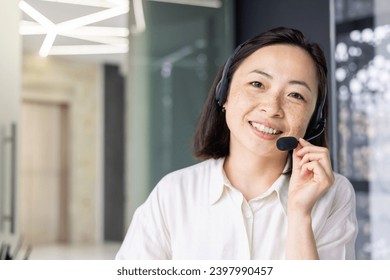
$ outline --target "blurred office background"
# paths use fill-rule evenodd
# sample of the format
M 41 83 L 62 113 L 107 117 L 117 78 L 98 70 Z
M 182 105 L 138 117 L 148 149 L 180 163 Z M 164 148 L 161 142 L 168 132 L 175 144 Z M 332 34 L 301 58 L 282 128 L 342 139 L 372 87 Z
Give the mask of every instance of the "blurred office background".
M 357 259 L 390 259 L 390 215 L 387 207 L 390 203 L 390 135 L 387 129 L 390 125 L 390 8 L 385 0 L 276 0 L 21 0 L 0 0 L 0 30 L 3 37 L 0 52 L 0 240 L 2 259 L 8 251 L 9 257 L 36 259 L 112 259 L 120 245 L 135 209 L 142 203 L 159 179 L 166 173 L 195 163 L 192 153 L 192 138 L 198 117 L 215 75 L 237 44 L 268 28 L 284 25 L 300 29 L 311 39 L 320 43 L 327 57 L 329 69 L 330 107 L 329 130 L 334 169 L 351 179 L 356 190 L 359 233 L 356 247 Z

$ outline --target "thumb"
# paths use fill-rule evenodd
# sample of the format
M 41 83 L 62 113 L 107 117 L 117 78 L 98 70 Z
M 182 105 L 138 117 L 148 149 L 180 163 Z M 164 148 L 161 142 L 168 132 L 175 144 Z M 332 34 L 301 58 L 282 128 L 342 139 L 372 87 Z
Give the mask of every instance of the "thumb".
M 293 150 L 292 157 L 292 164 L 293 164 L 292 168 L 293 172 L 296 171 L 300 171 L 301 169 L 300 165 L 301 157 L 297 155 L 297 152 L 304 147 L 300 144 L 298 144 L 298 146 Z

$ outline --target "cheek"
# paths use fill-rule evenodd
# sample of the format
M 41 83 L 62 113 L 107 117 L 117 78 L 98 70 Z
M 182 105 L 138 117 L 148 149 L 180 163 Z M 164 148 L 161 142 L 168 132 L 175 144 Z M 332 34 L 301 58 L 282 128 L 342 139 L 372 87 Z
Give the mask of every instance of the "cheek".
M 312 114 L 307 114 L 309 110 L 305 109 L 306 110 L 293 110 L 290 114 L 289 120 L 292 131 L 293 130 L 299 135 L 303 137 L 306 132 L 308 126 L 310 121 L 311 115 Z
M 226 110 L 225 115 L 226 113 L 226 121 L 229 128 L 233 127 L 234 126 L 241 126 L 245 118 L 245 111 L 243 106 L 239 102 L 239 100 L 230 99 L 227 105 L 225 106 Z
M 254 101 L 249 98 L 248 98 L 247 94 L 243 91 L 233 89 L 230 93 L 228 97 L 227 101 L 225 104 L 227 118 L 231 116 L 232 117 L 237 121 L 243 121 L 245 117 L 245 116 L 254 106 Z

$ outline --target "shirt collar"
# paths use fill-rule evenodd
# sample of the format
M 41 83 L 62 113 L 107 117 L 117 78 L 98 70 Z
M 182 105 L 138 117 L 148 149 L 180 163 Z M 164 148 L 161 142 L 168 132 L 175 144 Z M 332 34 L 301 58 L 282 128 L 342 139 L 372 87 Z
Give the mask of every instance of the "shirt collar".
M 211 184 L 209 190 L 209 201 L 210 205 L 215 204 L 222 196 L 224 192 L 225 185 L 229 186 L 228 184 L 228 180 L 224 172 L 223 166 L 225 158 L 221 158 L 213 161 L 213 165 L 211 173 Z M 282 174 L 274 183 L 266 193 L 267 194 L 275 191 L 282 206 L 285 214 L 287 215 L 288 189 L 289 182 L 290 176 Z M 291 158 L 289 157 L 283 170 L 283 173 L 287 172 L 291 167 Z

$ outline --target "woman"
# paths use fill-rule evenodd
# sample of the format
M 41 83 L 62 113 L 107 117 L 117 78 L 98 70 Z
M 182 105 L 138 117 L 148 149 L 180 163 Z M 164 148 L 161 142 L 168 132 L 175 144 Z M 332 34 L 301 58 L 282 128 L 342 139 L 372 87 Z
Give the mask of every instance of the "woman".
M 205 160 L 193 166 L 169 174 L 162 179 L 152 192 L 146 202 L 137 209 L 126 237 L 117 255 L 118 259 L 353 259 L 357 227 L 355 212 L 355 198 L 352 186 L 346 178 L 333 172 L 326 143 L 325 121 L 327 116 L 326 104 L 327 92 L 327 69 L 323 53 L 317 44 L 309 43 L 299 30 L 285 28 L 277 28 L 256 36 L 238 47 L 217 76 L 203 111 L 195 136 L 195 155 Z M 278 139 L 291 135 L 299 140 L 297 147 L 291 151 L 279 150 L 276 145 Z

